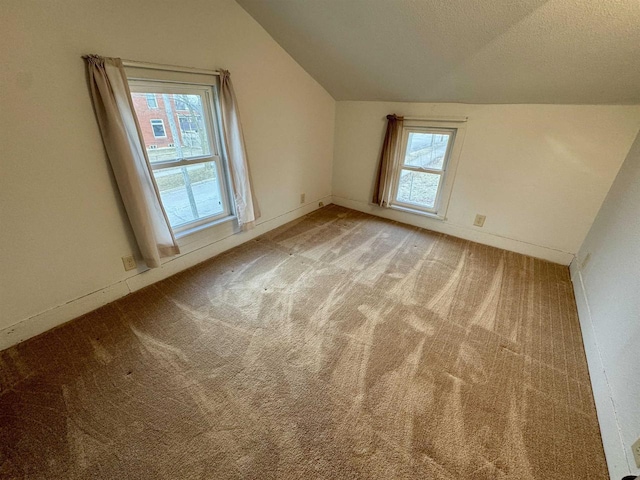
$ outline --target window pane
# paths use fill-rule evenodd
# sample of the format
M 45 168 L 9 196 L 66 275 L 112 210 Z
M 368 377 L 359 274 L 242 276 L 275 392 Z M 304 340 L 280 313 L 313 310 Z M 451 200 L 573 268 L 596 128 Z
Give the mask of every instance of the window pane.
M 401 202 L 415 204 L 427 208 L 434 208 L 440 180 L 441 176 L 436 174 L 406 170 L 401 170 L 397 196 L 397 201 Z
M 160 191 L 162 202 L 172 227 L 177 227 L 189 222 L 196 221 L 203 218 L 220 214 L 224 211 L 219 173 L 215 161 L 199 164 L 158 170 L 154 170 L 154 175 Z
M 424 168 L 439 169 L 443 169 L 444 160 L 450 138 L 450 134 L 432 133 L 413 133 L 409 133 L 405 162 L 406 165 Z
M 211 155 L 212 150 L 210 141 L 208 137 L 203 110 L 205 103 L 202 95 L 196 94 L 156 94 L 139 92 L 132 94 L 133 104 L 141 127 L 143 139 L 150 161 L 154 163 Z

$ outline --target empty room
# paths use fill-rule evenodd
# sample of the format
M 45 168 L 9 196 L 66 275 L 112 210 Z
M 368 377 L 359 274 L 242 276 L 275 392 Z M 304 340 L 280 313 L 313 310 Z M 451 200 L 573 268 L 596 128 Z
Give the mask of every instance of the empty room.
M 3 0 L 0 11 L 0 479 L 225 479 L 626 480 L 640 478 L 640 307 L 640 2 L 635 0 Z

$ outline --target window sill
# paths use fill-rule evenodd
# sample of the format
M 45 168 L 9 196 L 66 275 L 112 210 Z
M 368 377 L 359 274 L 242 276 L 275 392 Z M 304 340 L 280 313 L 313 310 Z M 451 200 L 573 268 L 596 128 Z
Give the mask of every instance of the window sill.
M 441 221 L 443 221 L 447 218 L 445 216 L 434 213 L 402 206 L 395 205 L 391 205 L 389 208 L 400 211 L 404 212 L 418 215 L 422 216 Z
M 175 233 L 176 240 L 185 240 L 189 236 L 196 233 L 231 221 L 236 221 L 236 215 L 230 215 L 225 217 L 214 220 L 210 222 L 198 225 L 191 228 L 186 229 L 179 232 Z

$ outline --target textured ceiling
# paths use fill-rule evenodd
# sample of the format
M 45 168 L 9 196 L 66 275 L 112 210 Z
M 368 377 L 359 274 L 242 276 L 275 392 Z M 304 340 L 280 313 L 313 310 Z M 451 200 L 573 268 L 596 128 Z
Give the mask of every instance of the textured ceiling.
M 266 0 L 237 0 L 240 5 L 262 25 L 281 46 L 338 100 L 365 100 L 488 103 L 628 104 L 640 104 L 640 0 Z

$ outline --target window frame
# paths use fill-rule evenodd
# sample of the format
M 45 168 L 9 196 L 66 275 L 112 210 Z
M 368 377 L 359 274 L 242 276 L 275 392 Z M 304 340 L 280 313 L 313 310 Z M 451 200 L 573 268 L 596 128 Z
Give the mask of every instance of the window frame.
M 235 218 L 234 206 L 231 201 L 230 180 L 228 165 L 223 155 L 220 126 L 220 114 L 218 106 L 218 98 L 217 85 L 185 82 L 161 79 L 137 78 L 128 78 L 131 93 L 153 93 L 157 95 L 188 94 L 201 95 L 203 110 L 203 121 L 209 143 L 210 151 L 208 155 L 202 155 L 179 159 L 154 162 L 149 162 L 155 178 L 155 172 L 159 170 L 209 163 L 213 163 L 217 173 L 223 209 L 221 213 L 204 217 L 176 226 L 169 225 L 177 239 L 200 230 Z M 176 128 L 180 130 L 179 120 Z M 177 108 L 173 113 L 177 115 Z M 175 139 L 174 143 L 181 140 Z
M 392 182 L 392 192 L 390 208 L 442 220 L 446 219 L 447 212 L 458 162 L 462 147 L 466 126 L 466 118 L 462 120 L 450 120 L 406 119 L 403 124 L 399 153 L 394 163 Z M 442 169 L 425 168 L 405 165 L 405 159 L 410 133 L 445 134 L 450 135 L 446 153 L 443 162 Z M 400 178 L 403 170 L 437 174 L 441 176 L 433 207 L 430 208 L 420 204 L 404 202 L 397 200 Z

